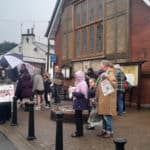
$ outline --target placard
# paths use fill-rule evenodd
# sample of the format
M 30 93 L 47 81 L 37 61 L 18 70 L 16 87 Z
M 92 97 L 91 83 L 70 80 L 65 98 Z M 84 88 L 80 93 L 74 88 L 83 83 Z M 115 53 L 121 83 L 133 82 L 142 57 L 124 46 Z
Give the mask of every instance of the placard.
M 127 81 L 133 86 L 137 86 L 138 84 L 138 65 L 132 65 L 128 66 L 122 66 L 122 69 L 125 74 L 127 78 Z
M 5 85 L 0 85 L 0 103 L 5 102 L 9 102 L 13 101 L 14 93 L 14 85 L 12 84 L 7 84 Z

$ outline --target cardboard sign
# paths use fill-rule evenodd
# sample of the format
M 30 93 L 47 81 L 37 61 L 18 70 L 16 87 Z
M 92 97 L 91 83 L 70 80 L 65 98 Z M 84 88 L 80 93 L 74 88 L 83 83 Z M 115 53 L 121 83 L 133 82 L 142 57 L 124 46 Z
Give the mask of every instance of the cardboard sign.
M 7 84 L 5 85 L 0 85 L 0 103 L 5 102 L 9 102 L 13 101 L 14 93 L 14 85 L 12 84 Z
M 115 91 L 110 82 L 106 79 L 102 81 L 101 80 L 101 85 L 102 91 L 104 95 L 105 96 L 106 96 L 114 92 Z

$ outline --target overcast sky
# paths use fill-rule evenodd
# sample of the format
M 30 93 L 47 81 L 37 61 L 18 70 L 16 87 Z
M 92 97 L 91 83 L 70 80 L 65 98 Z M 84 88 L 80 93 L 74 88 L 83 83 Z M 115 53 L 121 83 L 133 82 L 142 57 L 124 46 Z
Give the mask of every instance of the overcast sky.
M 48 25 L 48 21 L 50 20 L 52 14 L 57 0 L 0 0 L 0 43 L 4 41 L 7 41 L 19 43 L 20 41 L 20 37 L 21 33 L 26 33 L 27 28 L 33 28 L 31 27 L 35 26 L 35 28 L 34 32 L 36 36 L 36 40 L 43 43 L 47 43 L 46 40 L 47 40 L 44 36 L 45 33 Z

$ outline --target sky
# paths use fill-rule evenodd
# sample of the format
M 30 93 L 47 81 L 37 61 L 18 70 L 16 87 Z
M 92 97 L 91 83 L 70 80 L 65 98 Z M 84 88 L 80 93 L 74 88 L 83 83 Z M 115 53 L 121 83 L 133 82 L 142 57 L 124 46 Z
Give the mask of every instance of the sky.
M 50 21 L 55 5 L 57 0 L 0 0 L 0 43 L 7 41 L 11 42 L 20 43 L 21 37 L 21 33 L 23 34 L 27 33 L 27 29 L 29 28 L 30 30 L 33 26 L 34 28 L 34 32 L 36 37 L 36 41 L 38 41 L 47 44 L 47 40 L 44 36 L 47 28 L 48 26 L 48 22 Z

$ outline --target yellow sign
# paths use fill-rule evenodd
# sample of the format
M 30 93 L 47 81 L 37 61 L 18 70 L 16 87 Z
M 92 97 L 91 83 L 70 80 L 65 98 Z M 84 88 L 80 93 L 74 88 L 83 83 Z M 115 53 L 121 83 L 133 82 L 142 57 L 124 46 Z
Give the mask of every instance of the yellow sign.
M 127 66 L 122 66 L 122 70 L 125 74 L 127 78 L 127 81 L 133 86 L 137 86 L 138 84 L 138 65 L 131 65 Z

